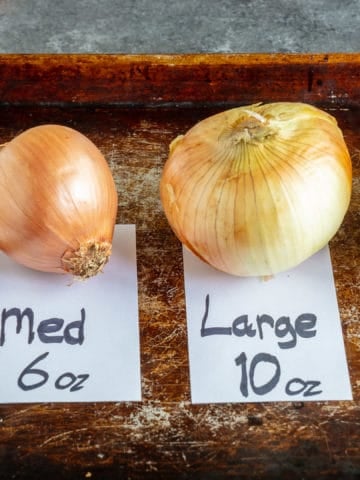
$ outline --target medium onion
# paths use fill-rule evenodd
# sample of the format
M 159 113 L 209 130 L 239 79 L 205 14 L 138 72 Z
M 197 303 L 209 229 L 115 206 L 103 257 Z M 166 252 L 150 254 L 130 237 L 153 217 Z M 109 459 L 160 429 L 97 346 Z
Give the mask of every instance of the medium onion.
M 341 132 L 334 117 L 311 105 L 293 102 L 280 102 L 269 104 L 259 104 L 231 109 L 204 119 L 171 143 L 169 156 L 164 167 L 160 184 L 160 192 L 163 208 L 170 225 L 181 242 L 200 258 L 219 270 L 238 276 L 271 276 L 296 266 L 325 246 L 339 229 L 350 202 L 352 177 L 351 160 Z
M 105 159 L 99 150 L 87 137 L 75 130 L 61 125 L 43 125 L 28 129 L 17 136 L 4 146 L 0 152 L 0 248 L 19 263 L 36 270 L 59 273 L 69 273 L 81 279 L 85 279 L 97 274 L 107 262 L 111 252 L 112 240 L 117 210 L 117 194 L 111 172 Z

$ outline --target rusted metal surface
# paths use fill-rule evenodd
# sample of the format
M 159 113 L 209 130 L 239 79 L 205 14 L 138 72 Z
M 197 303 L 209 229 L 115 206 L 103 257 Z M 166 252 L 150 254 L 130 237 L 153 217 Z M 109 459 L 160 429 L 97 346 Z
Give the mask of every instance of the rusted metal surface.
M 360 88 L 358 80 L 359 54 L 260 54 L 138 55 L 74 55 L 60 54 L 26 55 L 10 54 L 1 56 L 0 71 L 0 94 L 4 101 L 28 103 L 40 102 L 103 103 L 156 104 L 170 102 L 225 102 L 276 100 L 304 100 L 316 103 L 326 100 L 347 103 L 360 103 Z
M 241 55 L 136 57 L 112 56 L 0 56 L 0 142 L 5 142 L 24 129 L 40 123 L 60 123 L 76 128 L 93 140 L 103 152 L 113 172 L 119 195 L 118 223 L 136 223 L 143 402 L 133 403 L 0 405 L 0 479 L 35 479 L 41 478 L 72 479 L 222 479 L 226 478 L 291 479 L 354 479 L 360 476 L 360 331 L 359 323 L 360 246 L 360 85 L 355 72 L 360 71 L 360 55 L 310 56 Z M 333 402 L 191 405 L 190 398 L 185 307 L 181 247 L 170 230 L 162 211 L 158 191 L 161 172 L 171 140 L 201 119 L 229 105 L 271 100 L 299 100 L 319 104 L 337 117 L 353 159 L 354 186 L 351 205 L 342 227 L 330 245 L 354 400 L 346 402 Z

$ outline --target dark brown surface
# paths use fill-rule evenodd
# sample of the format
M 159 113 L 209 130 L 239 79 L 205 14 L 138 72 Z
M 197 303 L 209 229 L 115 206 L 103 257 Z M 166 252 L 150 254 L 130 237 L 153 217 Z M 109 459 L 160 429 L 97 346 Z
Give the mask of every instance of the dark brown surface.
M 359 296 L 360 192 L 360 55 L 289 55 L 109 56 L 27 56 L 9 55 L 0 57 L 0 143 L 5 142 L 27 127 L 43 123 L 61 123 L 76 128 L 93 140 L 105 155 L 112 169 L 119 193 L 118 223 L 136 223 L 143 402 L 136 403 L 0 405 L 0 479 L 76 478 L 107 479 L 221 479 L 225 478 L 292 479 L 354 479 L 360 477 L 360 369 Z M 158 192 L 159 179 L 170 141 L 202 118 L 229 106 L 269 100 L 299 100 L 317 104 L 336 116 L 343 131 L 353 159 L 354 183 L 352 202 L 342 227 L 330 244 L 354 401 L 332 402 L 195 405 L 190 404 L 186 327 L 181 248 L 169 228 L 161 209 Z

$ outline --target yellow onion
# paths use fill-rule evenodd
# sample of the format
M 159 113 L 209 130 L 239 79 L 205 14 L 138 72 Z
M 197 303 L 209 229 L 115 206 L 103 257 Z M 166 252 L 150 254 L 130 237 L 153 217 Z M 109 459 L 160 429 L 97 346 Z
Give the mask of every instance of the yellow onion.
M 43 125 L 28 129 L 17 136 L 4 146 L 0 152 L 0 248 L 19 263 L 36 270 L 59 273 L 69 273 L 76 277 L 83 279 L 93 276 L 103 269 L 111 253 L 112 240 L 117 210 L 117 194 L 111 172 L 105 159 L 99 150 L 87 137 L 75 130 L 61 125 Z
M 160 192 L 163 208 L 170 225 L 181 242 L 200 258 L 219 270 L 238 276 L 270 276 L 298 265 L 326 245 L 339 229 L 350 202 L 352 177 L 350 156 L 341 132 L 334 117 L 316 107 L 297 102 L 279 102 L 270 104 L 259 104 L 231 109 L 209 117 L 194 125 L 186 134 L 175 139 L 170 146 L 170 153 L 164 167 L 160 184 Z

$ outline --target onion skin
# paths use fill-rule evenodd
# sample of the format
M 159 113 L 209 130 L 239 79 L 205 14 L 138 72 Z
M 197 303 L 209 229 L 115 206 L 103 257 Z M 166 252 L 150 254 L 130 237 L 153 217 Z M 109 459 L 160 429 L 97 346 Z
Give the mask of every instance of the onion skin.
M 350 156 L 341 132 L 334 117 L 315 107 L 303 103 L 279 102 L 270 104 L 259 104 L 231 109 L 207 118 L 192 127 L 186 134 L 175 139 L 170 146 L 170 153 L 163 170 L 160 185 L 160 197 L 167 220 L 180 241 L 201 259 L 219 270 L 238 276 L 270 276 L 297 266 L 326 245 L 339 229 L 349 205 L 351 194 L 352 172 Z
M 85 136 L 73 129 L 59 125 L 43 125 L 28 129 L 7 143 L 0 152 L 0 248 L 20 264 L 36 270 L 58 273 L 70 273 L 78 278 L 85 279 L 99 273 L 109 258 L 117 211 L 117 193 L 111 172 L 105 159 L 96 146 Z

